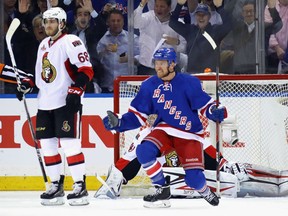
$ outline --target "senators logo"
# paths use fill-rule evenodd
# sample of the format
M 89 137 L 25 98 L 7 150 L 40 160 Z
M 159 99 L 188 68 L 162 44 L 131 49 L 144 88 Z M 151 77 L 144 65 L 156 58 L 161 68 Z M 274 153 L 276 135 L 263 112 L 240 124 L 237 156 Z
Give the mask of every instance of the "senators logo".
M 42 69 L 41 76 L 43 80 L 47 83 L 51 83 L 55 80 L 56 76 L 57 73 L 55 68 L 50 62 L 47 57 L 48 53 L 45 53 L 42 60 Z
M 71 128 L 69 124 L 68 125 L 68 121 L 64 121 L 62 126 L 62 130 L 66 132 L 69 132 Z
M 181 164 L 180 163 L 177 153 L 174 151 L 171 152 L 165 155 L 166 163 L 168 167 L 177 167 Z

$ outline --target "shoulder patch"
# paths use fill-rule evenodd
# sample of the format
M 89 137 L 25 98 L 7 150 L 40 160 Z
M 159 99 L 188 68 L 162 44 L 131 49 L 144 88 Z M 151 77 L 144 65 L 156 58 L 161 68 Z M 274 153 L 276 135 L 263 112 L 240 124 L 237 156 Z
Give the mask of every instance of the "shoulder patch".
M 73 41 L 72 43 L 74 47 L 81 45 L 82 45 L 82 42 L 79 40 L 75 40 L 77 41 Z

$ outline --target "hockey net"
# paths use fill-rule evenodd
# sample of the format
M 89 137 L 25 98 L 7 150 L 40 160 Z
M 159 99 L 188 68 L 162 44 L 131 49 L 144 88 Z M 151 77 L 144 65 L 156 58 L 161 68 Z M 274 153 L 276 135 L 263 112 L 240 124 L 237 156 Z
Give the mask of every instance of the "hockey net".
M 233 145 L 226 143 L 220 138 L 220 148 L 225 158 L 230 161 L 256 164 L 279 170 L 288 170 L 288 75 L 247 75 L 243 76 L 229 75 L 220 75 L 218 90 L 220 103 L 227 107 L 229 115 L 235 116 L 238 134 L 238 142 Z M 114 85 L 114 112 L 121 114 L 127 112 L 131 101 L 135 96 L 139 90 L 142 81 L 148 78 L 147 76 L 123 76 L 116 79 Z M 115 141 L 114 156 L 115 162 L 125 152 L 140 129 L 136 129 L 120 133 L 115 134 Z M 216 92 L 216 75 L 199 75 L 204 89 L 210 95 L 215 98 Z M 201 119 L 206 130 L 205 135 L 215 146 L 215 124 L 205 119 Z M 144 185 L 148 182 L 143 183 L 145 174 L 141 170 L 133 184 L 139 184 Z

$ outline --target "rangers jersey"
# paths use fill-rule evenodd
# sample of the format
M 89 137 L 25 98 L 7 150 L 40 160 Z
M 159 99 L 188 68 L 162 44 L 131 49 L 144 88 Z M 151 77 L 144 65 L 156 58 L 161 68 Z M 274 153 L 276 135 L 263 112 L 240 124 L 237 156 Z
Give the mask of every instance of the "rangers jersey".
M 176 73 L 175 77 L 171 81 L 166 82 L 156 76 L 151 77 L 143 82 L 137 95 L 132 101 L 130 105 L 129 112 L 123 115 L 121 121 L 121 126 L 126 127 L 130 129 L 134 127 L 139 127 L 139 123 L 143 125 L 149 114 L 157 114 L 158 116 L 153 125 L 156 129 L 160 129 L 165 131 L 169 134 L 173 136 L 190 139 L 194 139 L 202 141 L 203 133 L 203 127 L 198 115 L 200 113 L 205 115 L 206 109 L 215 101 L 203 90 L 199 79 L 188 74 Z M 131 121 L 131 113 L 137 117 L 138 121 Z
M 49 36 L 43 40 L 39 46 L 38 50 L 37 59 L 35 70 L 35 83 L 39 89 L 38 98 L 38 109 L 43 110 L 52 110 L 66 105 L 66 99 L 68 87 L 75 82 L 78 72 L 83 72 L 91 79 L 93 75 L 92 66 L 90 62 L 88 53 L 81 39 L 75 35 L 67 34 L 62 34 L 56 41 L 52 41 Z

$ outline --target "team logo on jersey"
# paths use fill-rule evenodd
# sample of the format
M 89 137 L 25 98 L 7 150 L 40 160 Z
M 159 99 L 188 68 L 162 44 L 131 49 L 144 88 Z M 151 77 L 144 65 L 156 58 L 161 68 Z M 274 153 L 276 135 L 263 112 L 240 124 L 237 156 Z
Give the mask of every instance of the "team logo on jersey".
M 163 82 L 165 83 L 160 85 L 159 84 L 158 89 L 162 88 L 164 91 L 171 91 L 172 93 L 172 84 L 169 82 Z
M 47 57 L 47 54 L 49 53 L 45 53 L 42 61 L 42 69 L 41 76 L 43 80 L 47 83 L 51 83 L 55 80 L 56 76 L 56 72 L 57 73 L 55 68 L 50 62 Z
M 66 132 L 69 132 L 71 128 L 71 127 L 68 123 L 68 121 L 64 121 L 62 126 L 62 130 Z
M 165 155 L 166 162 L 167 166 L 172 167 L 178 167 L 180 164 L 178 156 L 176 152 L 174 151 L 171 152 Z

